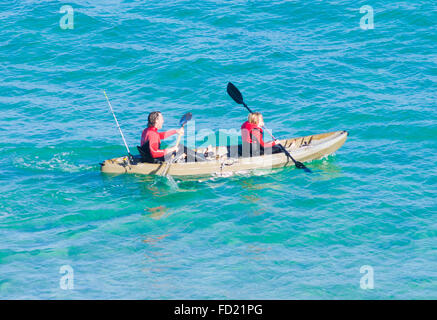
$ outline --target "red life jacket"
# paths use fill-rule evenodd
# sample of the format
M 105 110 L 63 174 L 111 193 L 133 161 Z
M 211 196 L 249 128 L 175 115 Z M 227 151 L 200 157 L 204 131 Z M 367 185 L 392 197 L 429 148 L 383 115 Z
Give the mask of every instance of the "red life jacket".
M 144 129 L 142 133 L 141 140 L 141 146 L 145 153 L 152 158 L 159 158 L 164 156 L 166 152 L 160 149 L 161 139 L 164 139 L 174 134 L 176 134 L 177 130 L 171 130 L 164 132 L 158 132 L 156 127 L 149 127 Z
M 259 127 L 255 124 L 249 123 L 251 122 L 245 121 L 241 127 L 241 131 L 242 139 L 243 143 L 251 143 L 249 144 L 255 143 L 260 144 L 260 146 L 264 148 L 268 148 L 274 146 L 275 142 L 274 141 L 267 143 L 266 144 L 263 140 L 263 129 Z

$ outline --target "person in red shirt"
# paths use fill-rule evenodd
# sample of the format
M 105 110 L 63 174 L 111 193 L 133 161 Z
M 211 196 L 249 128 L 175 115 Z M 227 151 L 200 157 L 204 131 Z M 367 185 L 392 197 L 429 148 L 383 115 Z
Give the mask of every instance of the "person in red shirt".
M 158 130 L 162 128 L 164 121 L 162 114 L 158 111 L 154 111 L 149 114 L 148 119 L 148 127 L 143 130 L 141 138 L 141 145 L 138 149 L 141 155 L 142 160 L 146 162 L 155 163 L 163 162 L 169 160 L 168 158 L 173 154 L 175 154 L 175 158 L 179 158 L 183 152 L 185 155 L 186 161 L 205 161 L 205 158 L 201 155 L 196 153 L 195 151 L 184 146 L 176 147 L 176 146 L 165 149 L 161 149 L 161 140 L 165 139 L 175 134 L 184 135 L 184 127 L 163 132 L 158 132 Z
M 161 141 L 162 140 L 175 134 L 184 134 L 184 128 L 170 130 L 165 132 L 158 132 L 158 130 L 162 128 L 164 121 L 162 114 L 158 111 L 154 111 L 149 114 L 148 119 L 148 127 L 143 130 L 141 137 L 141 146 L 142 147 L 138 148 L 142 157 L 144 161 L 154 163 L 162 161 L 165 161 L 165 156 L 177 151 L 177 146 L 165 149 L 160 149 Z
M 243 157 L 257 156 L 259 155 L 276 153 L 281 152 L 280 148 L 276 146 L 279 142 L 277 140 L 266 143 L 263 139 L 263 129 L 264 123 L 262 114 L 258 112 L 254 112 L 249 114 L 248 121 L 244 122 L 241 128 L 242 142 L 243 144 L 241 153 Z

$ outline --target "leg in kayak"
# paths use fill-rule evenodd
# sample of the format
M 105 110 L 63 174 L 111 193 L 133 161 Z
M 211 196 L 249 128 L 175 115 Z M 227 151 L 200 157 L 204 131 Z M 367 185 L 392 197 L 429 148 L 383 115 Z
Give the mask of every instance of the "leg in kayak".
M 175 159 L 179 159 L 180 162 L 202 162 L 207 161 L 205 157 L 202 153 L 198 153 L 191 149 L 183 145 L 178 148 L 178 150 L 175 155 Z M 171 155 L 165 155 L 166 161 L 170 161 Z
M 268 147 L 264 147 L 252 143 L 248 144 L 244 143 L 241 145 L 227 146 L 228 153 L 227 154 L 228 158 L 249 157 L 254 157 L 264 155 L 274 154 L 282 152 L 281 148 L 277 146 Z

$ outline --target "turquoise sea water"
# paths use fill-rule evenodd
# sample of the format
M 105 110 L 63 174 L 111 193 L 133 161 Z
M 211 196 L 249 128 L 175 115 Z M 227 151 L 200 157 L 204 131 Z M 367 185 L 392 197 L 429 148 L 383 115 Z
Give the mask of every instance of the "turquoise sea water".
M 87 1 L 2 1 L 0 5 L 0 151 L 0 298 L 7 299 L 117 299 L 349 299 L 437 299 L 436 139 L 437 135 L 437 32 L 437 5 L 431 1 Z M 243 173 L 228 177 L 176 180 L 177 187 L 164 178 L 135 175 L 106 175 L 100 173 L 99 162 L 126 153 L 101 89 L 107 90 L 131 150 L 136 148 L 149 111 L 161 110 L 166 118 L 165 129 L 175 128 L 181 115 L 191 110 L 196 120 L 196 131 L 238 129 L 248 114 L 226 95 L 227 81 L 237 84 L 250 107 L 263 113 L 267 124 L 279 138 L 340 130 L 350 131 L 345 145 L 333 157 L 308 163 L 313 175 L 291 167 L 270 172 Z M 374 10 L 374 29 L 360 29 L 360 6 L 371 5 Z M 61 5 L 70 4 L 74 10 L 74 29 L 60 29 Z M 374 289 L 360 289 L 361 266 L 370 265 L 374 272 Z M 60 289 L 61 267 L 68 264 L 74 271 L 74 289 Z

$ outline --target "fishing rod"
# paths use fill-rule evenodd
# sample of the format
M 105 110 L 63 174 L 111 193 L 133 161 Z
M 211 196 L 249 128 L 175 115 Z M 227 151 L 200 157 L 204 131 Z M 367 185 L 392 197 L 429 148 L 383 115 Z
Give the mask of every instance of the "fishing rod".
M 114 112 L 112 106 L 106 93 L 104 89 L 103 92 L 105 96 L 109 106 L 114 118 L 120 133 L 129 156 L 129 159 L 132 163 L 133 161 L 133 157 L 130 152 L 129 148 L 127 144 L 124 136 L 120 126 L 118 122 Z

